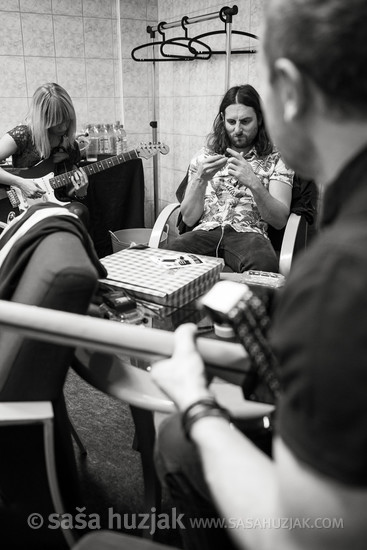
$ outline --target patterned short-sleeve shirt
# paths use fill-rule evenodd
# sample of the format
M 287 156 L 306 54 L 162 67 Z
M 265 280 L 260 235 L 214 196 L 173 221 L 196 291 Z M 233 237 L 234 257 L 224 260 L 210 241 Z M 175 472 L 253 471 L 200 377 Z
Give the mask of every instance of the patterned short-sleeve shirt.
M 208 183 L 205 196 L 203 215 L 195 229 L 210 230 L 220 226 L 229 225 L 239 232 L 258 232 L 267 237 L 267 223 L 262 219 L 251 190 L 245 186 L 239 184 L 236 178 L 228 174 L 228 162 Z M 274 149 L 270 154 L 263 156 L 258 155 L 254 147 L 244 157 L 249 163 L 263 185 L 267 190 L 272 180 L 280 181 L 292 187 L 294 172 L 285 165 L 280 156 L 279 152 Z M 206 147 L 200 150 L 192 160 L 189 167 L 189 182 L 197 172 L 199 164 L 207 157 L 215 154 Z

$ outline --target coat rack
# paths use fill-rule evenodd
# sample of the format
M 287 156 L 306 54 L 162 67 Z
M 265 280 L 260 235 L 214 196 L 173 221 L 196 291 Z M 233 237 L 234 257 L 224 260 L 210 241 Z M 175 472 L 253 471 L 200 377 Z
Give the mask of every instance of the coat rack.
M 244 36 L 253 40 L 259 39 L 256 35 L 243 31 L 232 30 L 232 17 L 238 13 L 238 7 L 235 5 L 231 7 L 225 6 L 220 11 L 189 18 L 185 15 L 181 20 L 168 23 L 164 21 L 160 22 L 156 27 L 147 26 L 147 32 L 152 40 L 135 48 L 131 52 L 131 57 L 137 62 L 152 62 L 153 95 L 152 99 L 153 109 L 153 119 L 150 123 L 153 143 L 157 143 L 156 96 L 156 62 L 207 60 L 214 54 L 226 55 L 225 84 L 225 91 L 229 89 L 230 75 L 230 62 L 231 54 L 252 54 L 257 52 L 256 47 L 237 48 L 232 51 L 231 39 L 233 34 Z M 209 32 L 189 38 L 188 25 L 219 18 L 225 25 L 223 30 Z M 158 215 L 158 159 L 153 157 L 154 208 L 155 219 Z M 221 34 L 225 35 L 225 50 L 214 50 L 202 39 Z M 166 39 L 165 31 L 177 27 L 182 27 L 184 34 L 180 36 Z M 156 41 L 156 32 L 161 36 Z M 170 53 L 172 46 L 175 51 Z M 150 51 L 151 55 L 146 54 Z

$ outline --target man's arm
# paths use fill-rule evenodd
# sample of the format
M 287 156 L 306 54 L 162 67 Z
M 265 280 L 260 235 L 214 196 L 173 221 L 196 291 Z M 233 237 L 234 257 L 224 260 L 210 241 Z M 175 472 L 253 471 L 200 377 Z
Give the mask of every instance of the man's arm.
M 208 183 L 213 177 L 217 171 L 221 169 L 226 164 L 227 160 L 223 155 L 214 155 L 205 158 L 203 162 L 199 164 L 197 172 L 192 177 L 188 184 L 184 198 L 181 205 L 181 210 L 182 218 L 185 224 L 190 227 L 194 226 L 201 217 L 203 213 L 205 196 Z
M 345 548 L 364 549 L 367 529 L 364 515 L 367 503 L 367 489 L 356 486 L 347 486 L 320 474 L 297 459 L 283 441 L 278 436 L 274 442 L 274 461 L 272 461 L 245 436 L 222 417 L 202 417 L 191 426 L 190 435 L 200 454 L 205 478 L 220 516 L 227 520 L 228 531 L 239 547 L 248 550 L 345 550 Z M 175 337 L 175 350 L 171 359 L 156 363 L 152 369 L 153 379 L 168 396 L 174 400 L 178 409 L 183 413 L 191 404 L 211 395 L 207 387 L 202 360 L 196 349 L 194 338 L 195 326 L 187 324 L 178 328 Z
M 275 466 L 269 458 L 223 418 L 205 417 L 194 423 L 190 431 L 190 436 L 195 443 L 201 456 L 205 478 L 220 514 L 228 520 L 229 527 L 238 526 L 230 530 L 231 535 L 240 543 L 240 547 L 257 550 L 274 549 L 274 533 L 264 529 L 244 529 L 247 518 L 267 518 L 272 517 L 276 508 L 277 487 Z M 193 403 L 212 394 L 207 388 L 203 363 L 197 351 L 193 337 L 195 326 L 187 323 L 177 329 L 175 335 L 175 352 L 171 359 L 157 363 L 152 368 L 152 376 L 161 389 L 174 400 L 179 410 L 183 411 Z
M 274 179 L 269 182 L 269 191 L 263 186 L 260 180 L 253 171 L 251 165 L 245 160 L 241 154 L 229 148 L 228 151 L 232 156 L 229 160 L 229 165 L 228 173 L 236 178 L 241 185 L 248 187 L 251 191 L 261 216 L 264 221 L 277 229 L 283 228 L 286 224 L 290 211 L 290 207 L 292 195 L 292 187 L 281 181 Z

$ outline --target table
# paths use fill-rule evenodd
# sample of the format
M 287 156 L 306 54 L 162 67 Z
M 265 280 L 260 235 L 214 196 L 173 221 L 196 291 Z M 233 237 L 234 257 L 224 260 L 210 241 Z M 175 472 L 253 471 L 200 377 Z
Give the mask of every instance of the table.
M 122 353 L 107 354 L 83 349 L 77 349 L 73 365 L 74 370 L 84 379 L 100 390 L 129 404 L 135 426 L 137 448 L 141 454 L 143 473 L 146 511 L 149 512 L 153 506 L 160 511 L 161 488 L 155 470 L 153 456 L 155 440 L 155 418 L 158 413 L 168 414 L 176 410 L 173 402 L 154 384 L 149 373 L 150 367 L 149 359 L 141 360 Z M 231 345 L 236 352 L 241 347 L 241 365 L 234 361 L 232 367 L 225 371 L 217 365 L 211 364 L 207 369 L 211 389 L 216 396 L 219 403 L 228 408 L 234 418 L 245 418 L 250 421 L 258 421 L 272 414 L 275 406 L 244 400 L 241 387 L 248 364 L 244 358 L 244 350 L 237 342 Z M 150 309 L 146 309 L 146 321 L 140 328 L 142 341 L 147 325 L 167 331 L 174 329 L 183 322 L 194 321 L 205 328 L 207 338 L 215 339 L 213 330 L 206 331 L 211 322 L 203 311 L 199 311 L 195 301 L 172 311 L 171 315 L 154 315 Z M 218 348 L 214 353 L 217 359 L 221 356 L 219 363 L 225 365 L 231 362 L 228 350 L 229 342 L 210 341 L 209 348 Z M 214 376 L 218 376 L 228 382 L 218 381 Z

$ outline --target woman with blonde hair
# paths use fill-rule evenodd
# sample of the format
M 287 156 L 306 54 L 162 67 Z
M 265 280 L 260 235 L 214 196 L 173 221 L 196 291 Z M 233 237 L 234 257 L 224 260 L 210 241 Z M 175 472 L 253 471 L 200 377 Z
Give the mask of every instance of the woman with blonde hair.
M 76 114 L 71 98 L 64 88 L 55 83 L 47 83 L 37 88 L 32 98 L 28 115 L 24 124 L 20 124 L 9 131 L 0 139 L 0 159 L 5 159 L 11 155 L 13 167 L 21 169 L 30 168 L 47 159 L 51 159 L 56 175 L 66 171 L 76 170 L 71 177 L 71 184 L 67 185 L 56 192 L 56 199 L 70 201 L 72 197 L 78 200 L 85 198 L 88 185 L 88 179 L 83 169 L 78 168 L 80 157 L 79 147 L 75 139 L 76 123 Z M 25 198 L 40 199 L 46 193 L 41 185 L 21 172 L 11 173 L 0 168 L 0 184 L 7 185 L 20 189 Z

